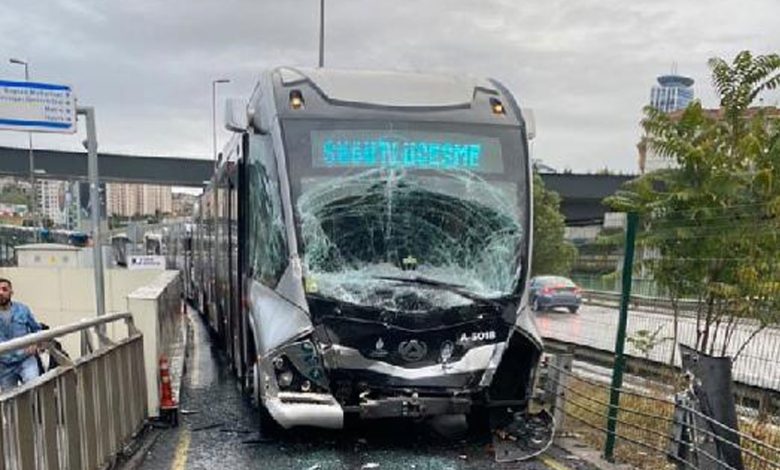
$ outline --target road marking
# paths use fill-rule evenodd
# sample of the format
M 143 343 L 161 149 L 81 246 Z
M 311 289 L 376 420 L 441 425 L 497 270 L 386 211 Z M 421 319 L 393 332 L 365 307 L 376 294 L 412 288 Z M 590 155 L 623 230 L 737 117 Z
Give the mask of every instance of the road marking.
M 567 467 L 550 457 L 546 455 L 539 456 L 540 461 L 549 468 L 553 470 L 569 470 Z
M 171 466 L 171 470 L 185 470 L 186 468 L 188 454 L 191 438 L 189 430 L 187 428 L 183 428 L 174 454 L 174 458 Z
M 193 346 L 191 361 L 191 377 L 190 382 L 194 388 L 200 385 L 199 376 L 200 363 L 199 352 L 200 335 L 199 326 L 201 325 L 197 325 L 197 320 L 193 320 L 190 316 L 190 321 L 193 333 L 192 348 Z

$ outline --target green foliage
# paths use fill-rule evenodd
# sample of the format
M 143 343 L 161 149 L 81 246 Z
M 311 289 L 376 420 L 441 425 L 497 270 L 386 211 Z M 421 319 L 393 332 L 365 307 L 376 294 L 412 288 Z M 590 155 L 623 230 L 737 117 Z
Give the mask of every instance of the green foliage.
M 24 204 L 29 206 L 31 197 L 28 193 L 24 191 L 20 188 L 16 186 L 7 186 L 0 194 L 0 202 L 10 204 Z
M 560 205 L 560 197 L 556 192 L 546 189 L 540 176 L 534 172 L 533 189 L 533 244 L 532 275 L 553 274 L 568 275 L 577 253 L 576 248 L 569 242 L 564 239 L 565 225 L 565 220 L 559 209 Z
M 721 108 L 717 113 L 705 111 L 699 102 L 694 102 L 677 117 L 648 107 L 642 122 L 647 146 L 652 151 L 674 162 L 673 168 L 650 173 L 633 181 L 605 202 L 616 210 L 637 212 L 642 216 L 643 228 L 639 243 L 658 254 L 643 261 L 673 303 L 683 298 L 699 299 L 697 320 L 701 326 L 697 346 L 701 351 L 713 353 L 717 343 L 724 354 L 739 319 L 748 318 L 757 322 L 759 330 L 771 324 L 780 324 L 777 298 L 780 281 L 780 162 L 780 116 L 771 117 L 766 108 L 750 108 L 761 92 L 780 86 L 780 55 L 755 56 L 742 51 L 731 64 L 717 58 L 709 60 L 715 90 L 720 98 Z
M 625 340 L 643 354 L 645 358 L 649 359 L 650 354 L 654 348 L 673 339 L 670 337 L 664 336 L 660 336 L 661 332 L 665 325 L 661 325 L 654 331 L 642 329 L 637 331 Z

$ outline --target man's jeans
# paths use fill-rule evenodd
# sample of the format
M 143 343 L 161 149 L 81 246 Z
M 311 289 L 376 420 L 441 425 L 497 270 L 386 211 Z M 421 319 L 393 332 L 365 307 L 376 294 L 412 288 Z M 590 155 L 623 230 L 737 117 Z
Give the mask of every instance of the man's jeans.
M 8 370 L 3 371 L 0 377 L 0 391 L 7 391 L 17 386 L 19 382 L 25 383 L 39 376 L 39 371 L 38 364 L 34 355 L 31 355 L 20 364 Z

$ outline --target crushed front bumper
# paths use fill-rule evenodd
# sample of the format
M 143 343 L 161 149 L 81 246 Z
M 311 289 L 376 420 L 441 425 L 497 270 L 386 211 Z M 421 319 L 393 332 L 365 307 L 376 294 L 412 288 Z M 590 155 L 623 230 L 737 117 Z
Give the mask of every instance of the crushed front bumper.
M 471 400 L 467 398 L 421 397 L 414 394 L 410 396 L 391 397 L 376 399 L 366 399 L 357 406 L 351 407 L 360 414 L 361 418 L 367 419 L 390 418 L 400 417 L 407 418 L 416 418 L 452 414 L 464 414 L 469 412 L 471 408 Z
M 341 406 L 332 395 L 326 394 L 280 392 L 277 396 L 265 398 L 264 404 L 269 413 L 278 424 L 286 429 L 298 426 L 310 426 L 335 429 L 343 429 L 344 417 L 344 412 Z

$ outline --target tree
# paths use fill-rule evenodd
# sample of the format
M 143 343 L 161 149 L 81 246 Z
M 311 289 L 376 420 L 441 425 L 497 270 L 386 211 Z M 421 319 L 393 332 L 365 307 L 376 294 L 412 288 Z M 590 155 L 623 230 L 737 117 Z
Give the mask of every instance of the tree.
M 31 205 L 32 193 L 23 191 L 21 188 L 15 185 L 9 185 L 0 192 L 0 203 Z
M 755 56 L 746 51 L 738 54 L 730 65 L 718 57 L 709 61 L 714 86 L 722 107 L 714 112 L 703 109 L 699 102 L 693 102 L 679 115 L 670 115 L 650 107 L 646 108 L 642 123 L 648 148 L 675 163 L 674 168 L 652 172 L 634 181 L 606 202 L 616 210 L 640 212 L 644 224 L 639 243 L 655 250 L 658 255 L 644 261 L 658 284 L 669 296 L 675 315 L 675 341 L 680 299 L 696 298 L 697 350 L 725 355 L 739 323 L 749 318 L 757 328 L 737 349 L 736 358 L 752 338 L 770 324 L 779 323 L 777 295 L 780 291 L 780 236 L 780 135 L 779 116 L 772 117 L 766 108 L 750 108 L 759 95 L 780 85 L 780 55 Z
M 557 193 L 546 188 L 541 177 L 534 171 L 533 182 L 533 244 L 532 275 L 554 274 L 567 275 L 577 254 L 576 248 L 569 242 L 564 239 L 565 225 L 565 220 L 559 209 L 560 205 L 560 198 Z
M 672 338 L 659 336 L 665 325 L 661 324 L 653 331 L 644 329 L 633 332 L 634 334 L 626 338 L 626 341 L 633 346 L 643 354 L 645 358 L 649 360 L 653 349 L 667 341 L 672 340 Z

